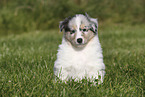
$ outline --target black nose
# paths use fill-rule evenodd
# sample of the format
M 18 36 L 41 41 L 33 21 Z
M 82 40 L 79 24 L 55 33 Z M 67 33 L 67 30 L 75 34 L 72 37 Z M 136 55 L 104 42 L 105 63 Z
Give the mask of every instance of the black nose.
M 78 38 L 77 41 L 78 43 L 82 43 L 82 38 Z

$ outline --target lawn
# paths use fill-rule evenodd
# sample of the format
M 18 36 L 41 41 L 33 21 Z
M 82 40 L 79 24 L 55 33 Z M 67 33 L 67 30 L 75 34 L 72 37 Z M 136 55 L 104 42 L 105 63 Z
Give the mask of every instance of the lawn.
M 125 97 L 131 97 L 129 96 L 137 97 L 144 96 L 145 84 L 145 59 L 144 61 L 145 53 L 145 25 L 111 25 L 107 26 L 99 26 L 99 36 L 102 47 L 103 48 L 104 62 L 106 66 L 106 73 L 103 85 L 91 86 L 85 79 L 80 82 L 68 81 L 67 83 L 63 83 L 60 81 L 56 82 L 54 81 L 53 70 L 54 61 L 56 60 L 56 55 L 59 43 L 61 43 L 62 33 L 59 33 L 58 30 L 41 31 L 37 31 L 29 33 L 25 33 L 17 35 L 0 36 L 0 96 L 8 97 L 17 96 L 42 96 L 49 97 L 53 96 L 55 97 L 59 96 L 68 97 L 79 97 L 83 96 L 88 97 L 105 97 L 103 96 L 112 97 L 120 96 Z

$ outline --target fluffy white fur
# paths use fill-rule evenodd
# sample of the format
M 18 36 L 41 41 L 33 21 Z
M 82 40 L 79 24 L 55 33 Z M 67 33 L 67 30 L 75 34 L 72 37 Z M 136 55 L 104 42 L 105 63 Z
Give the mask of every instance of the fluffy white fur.
M 84 78 L 88 78 L 94 81 L 94 79 L 98 79 L 98 76 L 101 76 L 101 79 L 99 79 L 99 83 L 102 83 L 105 73 L 105 66 L 103 62 L 103 58 L 101 46 L 98 37 L 98 35 L 95 35 L 82 50 L 82 48 L 77 48 L 73 47 L 73 45 L 65 39 L 65 38 L 63 35 L 62 43 L 59 47 L 57 55 L 57 60 L 55 61 L 54 68 L 54 74 L 62 80 L 66 81 L 67 80 L 70 78 L 72 78 L 76 80 L 80 80 Z

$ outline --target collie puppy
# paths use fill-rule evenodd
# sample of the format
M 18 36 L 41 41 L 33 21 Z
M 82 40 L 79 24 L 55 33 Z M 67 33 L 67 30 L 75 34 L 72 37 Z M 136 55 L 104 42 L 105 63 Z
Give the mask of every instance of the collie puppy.
M 98 37 L 98 23 L 97 19 L 91 18 L 86 14 L 84 15 L 80 14 L 76 14 L 75 16 L 64 19 L 64 21 L 61 21 L 59 27 L 61 32 L 62 31 L 63 31 L 63 35 L 62 42 L 59 46 L 59 47 L 57 55 L 57 60 L 55 61 L 54 68 L 54 74 L 60 79 L 64 81 L 66 81 L 69 79 L 74 79 L 75 81 L 80 80 L 85 78 L 90 79 L 93 83 L 97 79 L 99 80 L 99 84 L 103 82 L 103 80 L 105 73 L 105 66 L 103 62 L 103 58 L 101 46 Z

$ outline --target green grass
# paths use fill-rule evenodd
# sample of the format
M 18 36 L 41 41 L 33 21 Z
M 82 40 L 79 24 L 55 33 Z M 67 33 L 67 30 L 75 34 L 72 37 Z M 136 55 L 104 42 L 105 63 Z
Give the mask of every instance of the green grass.
M 144 80 L 145 74 L 145 63 L 144 59 L 145 55 L 145 32 L 144 34 L 145 29 L 144 25 L 132 26 L 124 25 L 113 25 L 109 26 L 101 26 L 99 29 L 99 35 L 101 44 L 103 49 L 104 61 L 106 68 L 106 73 L 103 85 L 92 86 L 84 80 L 80 83 L 72 81 L 68 81 L 67 83 L 63 83 L 60 81 L 56 82 L 54 81 L 53 70 L 54 61 L 56 60 L 56 55 L 58 46 L 61 42 L 62 33 L 58 33 L 58 30 L 53 30 L 42 32 L 44 31 L 39 31 L 31 33 L 27 33 L 18 35 L 2 36 L 0 38 L 0 96 L 8 97 L 17 96 L 44 96 L 48 97 L 52 96 L 75 97 L 79 97 L 83 96 L 88 97 L 97 97 L 95 96 L 102 97 L 107 96 L 112 97 L 117 96 L 128 97 L 132 96 L 137 97 L 144 96 L 144 89 L 145 84 Z

